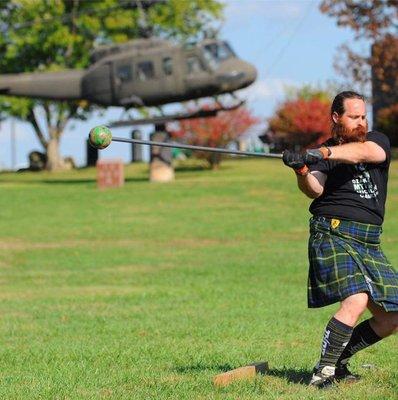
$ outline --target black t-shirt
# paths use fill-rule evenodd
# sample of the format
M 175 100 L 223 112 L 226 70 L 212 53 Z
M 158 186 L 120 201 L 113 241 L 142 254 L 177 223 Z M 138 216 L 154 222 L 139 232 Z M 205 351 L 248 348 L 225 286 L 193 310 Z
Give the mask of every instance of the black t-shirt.
M 316 164 L 310 166 L 310 171 L 319 171 L 327 175 L 327 179 L 324 188 L 323 194 L 312 202 L 309 209 L 312 214 L 316 216 L 322 216 L 330 218 L 337 218 L 377 225 L 381 225 L 384 219 L 385 205 L 387 190 L 388 173 L 391 155 L 389 138 L 385 135 L 376 131 L 372 131 L 367 134 L 367 141 L 373 141 L 386 151 L 386 161 L 377 164 L 371 163 L 347 164 L 330 160 L 324 160 Z M 331 146 L 335 145 L 333 139 L 329 139 L 324 145 Z

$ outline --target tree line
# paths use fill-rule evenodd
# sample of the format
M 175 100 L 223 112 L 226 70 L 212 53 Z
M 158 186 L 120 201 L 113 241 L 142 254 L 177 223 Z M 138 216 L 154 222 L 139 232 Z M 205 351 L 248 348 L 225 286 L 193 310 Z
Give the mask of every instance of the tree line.
M 335 19 L 338 26 L 349 27 L 354 31 L 356 39 L 366 39 L 370 46 L 368 54 L 357 53 L 348 43 L 338 50 L 335 62 L 336 68 L 343 80 L 331 88 L 323 89 L 307 86 L 290 91 L 271 117 L 267 119 L 269 140 L 278 142 L 280 146 L 304 148 L 321 144 L 330 134 L 329 112 L 332 98 L 338 87 L 357 90 L 371 98 L 373 109 L 373 126 L 387 134 L 394 146 L 398 146 L 398 39 L 397 35 L 398 17 L 398 5 L 396 0 L 323 0 L 320 5 L 321 12 Z M 54 71 L 67 68 L 86 68 L 89 64 L 89 55 L 95 45 L 112 42 L 119 43 L 139 37 L 142 15 L 137 7 L 130 7 L 131 1 L 113 0 L 94 1 L 36 0 L 22 3 L 15 0 L 0 3 L 0 73 L 8 73 L 42 71 Z M 99 107 L 84 101 L 58 102 L 0 96 L 0 118 L 14 117 L 30 124 L 47 156 L 47 169 L 52 170 L 63 168 L 63 161 L 59 151 L 60 139 L 67 125 L 74 120 L 86 120 Z M 156 3 L 147 10 L 147 22 L 158 36 L 187 42 L 196 38 L 222 17 L 223 4 L 217 0 L 194 0 L 188 1 L 170 0 Z M 206 120 L 201 119 L 183 122 L 173 132 L 174 136 L 194 144 L 216 146 L 224 146 L 236 138 L 259 120 L 243 107 L 235 112 Z M 220 161 L 208 159 L 211 166 Z

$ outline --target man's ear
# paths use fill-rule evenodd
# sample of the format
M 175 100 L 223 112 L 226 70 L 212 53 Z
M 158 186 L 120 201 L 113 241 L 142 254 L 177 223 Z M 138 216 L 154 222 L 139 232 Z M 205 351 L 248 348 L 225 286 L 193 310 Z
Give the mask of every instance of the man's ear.
M 337 112 L 333 112 L 332 117 L 332 119 L 334 123 L 338 123 L 340 119 L 339 114 Z

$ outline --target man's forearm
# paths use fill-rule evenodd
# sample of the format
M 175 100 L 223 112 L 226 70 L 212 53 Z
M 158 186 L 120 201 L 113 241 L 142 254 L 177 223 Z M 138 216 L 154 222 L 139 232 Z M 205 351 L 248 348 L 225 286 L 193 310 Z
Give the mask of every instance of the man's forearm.
M 308 174 L 304 176 L 300 175 L 296 175 L 297 177 L 297 183 L 300 190 L 310 198 L 314 199 L 315 198 L 319 197 L 323 192 L 323 187 L 315 176 L 310 173 L 308 173 Z
M 384 150 L 374 142 L 369 141 L 365 142 L 348 143 L 337 146 L 329 147 L 331 153 L 328 158 L 332 160 L 350 164 L 365 163 L 379 163 L 384 161 L 386 156 Z

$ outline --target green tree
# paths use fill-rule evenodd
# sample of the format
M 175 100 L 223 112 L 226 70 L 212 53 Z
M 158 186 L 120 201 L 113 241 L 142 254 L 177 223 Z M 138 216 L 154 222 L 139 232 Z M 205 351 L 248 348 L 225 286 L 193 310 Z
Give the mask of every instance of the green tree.
M 0 74 L 40 71 L 53 71 L 76 68 L 86 68 L 89 64 L 90 51 L 96 45 L 103 43 L 120 43 L 139 37 L 142 18 L 142 9 L 134 6 L 135 1 L 118 0 L 85 1 L 81 0 L 11 0 L 0 2 Z M 30 123 L 48 157 L 47 169 L 52 170 L 63 168 L 63 162 L 59 152 L 59 141 L 67 123 L 72 120 L 88 118 L 93 110 L 97 107 L 84 101 L 57 102 L 0 96 L 0 118 L 13 117 Z M 154 28 L 154 33 L 161 37 L 184 41 L 198 37 L 203 30 L 209 28 L 214 20 L 221 16 L 222 6 L 218 0 L 198 0 L 182 1 L 178 0 L 158 1 L 141 0 L 140 4 L 153 3 L 146 14 L 147 25 Z
M 339 88 L 332 83 L 327 83 L 326 85 L 322 85 L 318 84 L 317 85 L 307 84 L 297 87 L 298 86 L 287 86 L 285 91 L 287 100 L 291 100 L 293 101 L 301 99 L 302 100 L 308 101 L 316 99 L 326 103 L 331 101 Z

